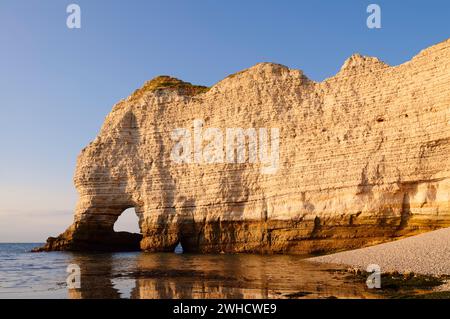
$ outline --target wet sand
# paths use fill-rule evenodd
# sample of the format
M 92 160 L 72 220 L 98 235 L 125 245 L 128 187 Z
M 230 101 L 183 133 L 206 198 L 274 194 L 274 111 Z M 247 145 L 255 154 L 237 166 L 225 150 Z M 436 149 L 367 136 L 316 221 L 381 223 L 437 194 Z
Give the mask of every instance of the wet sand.
M 401 278 L 392 278 L 383 283 L 390 283 L 381 289 L 368 289 L 366 282 L 366 274 L 352 274 L 347 271 L 347 266 L 333 264 L 312 262 L 304 256 L 288 255 L 253 255 L 247 254 L 229 255 L 225 254 L 213 255 L 132 252 L 124 253 L 77 253 L 63 252 L 41 253 L 28 253 L 35 245 L 10 244 L 0 245 L 0 298 L 74 298 L 87 299 L 110 298 L 163 299 L 206 298 L 229 299 L 257 299 L 338 298 L 402 298 L 430 292 L 442 283 L 438 280 L 430 281 L 426 278 L 413 278 L 410 283 Z M 80 269 L 80 288 L 69 289 L 66 283 L 68 275 L 66 266 L 77 264 Z
M 99 266 L 97 255 L 77 255 L 69 261 L 81 266 L 81 289 L 69 291 L 69 298 L 96 298 L 100 293 L 115 298 L 158 299 L 182 299 L 187 298 L 202 299 L 207 298 L 232 299 L 325 298 L 380 298 L 368 289 L 365 283 L 355 278 L 350 278 L 341 266 L 318 265 L 305 261 L 302 257 L 277 255 L 270 256 L 241 254 L 234 255 L 159 254 L 141 253 L 136 255 L 106 256 Z M 122 293 L 128 289 L 127 295 Z

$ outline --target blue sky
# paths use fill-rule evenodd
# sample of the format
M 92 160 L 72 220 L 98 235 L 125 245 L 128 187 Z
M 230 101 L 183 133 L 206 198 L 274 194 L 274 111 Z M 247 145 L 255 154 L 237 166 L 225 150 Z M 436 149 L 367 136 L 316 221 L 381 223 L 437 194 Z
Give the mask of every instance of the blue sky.
M 275 62 L 303 70 L 310 79 L 319 81 L 335 74 L 347 57 L 356 52 L 377 57 L 392 65 L 402 64 L 423 49 L 450 37 L 450 2 L 446 0 L 412 1 L 193 1 L 167 1 L 33 0 L 0 0 L 0 242 L 43 241 L 47 236 L 59 234 L 70 224 L 77 196 L 72 181 L 76 158 L 80 150 L 95 137 L 105 117 L 115 102 L 126 97 L 147 80 L 161 74 L 168 74 L 196 84 L 211 85 L 230 74 L 263 61 Z M 382 11 L 382 29 L 368 29 L 366 25 L 366 7 L 371 3 L 380 4 Z M 82 29 L 67 29 L 66 24 L 66 6 L 76 2 L 81 8 Z M 136 221 L 131 214 L 121 222 L 125 228 L 135 228 Z

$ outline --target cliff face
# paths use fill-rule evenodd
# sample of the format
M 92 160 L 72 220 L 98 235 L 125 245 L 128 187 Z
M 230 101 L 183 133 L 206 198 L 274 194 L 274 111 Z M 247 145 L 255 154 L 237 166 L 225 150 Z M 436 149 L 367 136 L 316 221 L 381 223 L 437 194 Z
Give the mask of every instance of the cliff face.
M 309 80 L 301 71 L 270 63 L 262 63 L 226 78 L 209 89 L 198 87 L 167 77 L 150 81 L 126 100 L 118 102 L 107 117 L 99 134 L 79 155 L 74 181 L 80 196 L 73 223 L 59 238 L 49 238 L 45 250 L 109 249 L 114 250 L 139 248 L 149 251 L 173 251 L 179 241 L 187 252 L 267 252 L 306 253 L 354 248 L 450 225 L 450 39 L 423 51 L 410 61 L 393 68 L 376 59 L 355 55 L 347 60 L 338 74 L 320 83 Z M 132 206 L 138 214 L 142 236 L 113 232 L 113 225 L 121 213 Z M 230 129 L 242 128 L 248 134 L 243 152 L 227 152 Z M 219 148 L 211 159 L 206 153 L 212 139 Z M 267 144 L 268 163 L 262 163 L 261 150 Z M 252 141 L 257 143 L 257 153 L 252 153 Z M 182 149 L 176 136 L 185 138 Z

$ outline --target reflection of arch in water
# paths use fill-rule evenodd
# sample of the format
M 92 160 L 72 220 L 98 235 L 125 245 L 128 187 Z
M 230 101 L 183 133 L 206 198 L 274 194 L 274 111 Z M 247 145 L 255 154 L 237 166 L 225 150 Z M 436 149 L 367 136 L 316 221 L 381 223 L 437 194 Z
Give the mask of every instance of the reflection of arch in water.
M 78 265 L 80 268 L 81 282 L 80 280 L 81 287 L 78 289 L 68 289 L 68 297 L 71 299 L 102 299 L 100 298 L 114 299 L 121 298 L 118 290 L 114 288 L 111 280 L 113 263 L 113 255 L 108 253 L 96 254 L 81 254 L 73 253 L 73 255 L 70 259 L 69 263 Z
M 81 272 L 81 289 L 69 289 L 69 298 L 109 298 L 113 299 L 121 297 L 119 290 L 114 286 L 113 279 L 131 280 L 131 298 L 148 299 L 216 298 L 221 299 L 229 299 L 276 298 L 293 296 L 322 297 L 373 297 L 362 282 L 351 282 L 346 278 L 347 274 L 340 269 L 332 269 L 325 265 L 319 265 L 304 261 L 298 256 L 219 255 L 179 255 L 170 253 L 158 254 L 138 253 L 140 254 L 73 254 L 70 263 L 79 265 Z
M 250 256 L 210 255 L 184 255 L 158 254 L 151 255 L 144 254 L 137 257 L 137 266 L 142 276 L 136 279 L 136 286 L 132 293 L 130 298 L 149 299 L 179 299 L 192 298 L 196 299 L 211 298 L 232 298 L 236 299 L 249 298 L 262 298 L 267 295 L 267 288 L 261 288 L 259 284 L 245 279 L 246 274 L 241 271 L 246 268 L 243 262 Z M 163 268 L 164 276 L 160 275 Z

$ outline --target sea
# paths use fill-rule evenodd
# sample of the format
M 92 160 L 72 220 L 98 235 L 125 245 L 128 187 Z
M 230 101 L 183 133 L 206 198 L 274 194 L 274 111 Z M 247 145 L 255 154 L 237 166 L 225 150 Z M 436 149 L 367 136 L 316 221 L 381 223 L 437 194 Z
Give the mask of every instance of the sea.
M 182 247 L 178 247 L 174 253 L 156 253 L 134 252 L 112 253 L 49 252 L 31 253 L 32 248 L 44 245 L 40 243 L 0 243 L 0 299 L 10 298 L 29 299 L 65 298 L 76 299 L 107 299 L 130 298 L 134 299 L 215 298 L 221 299 L 262 298 L 371 298 L 375 297 L 363 282 L 352 279 L 342 266 L 317 264 L 308 261 L 305 256 L 285 255 L 219 254 L 182 254 Z

